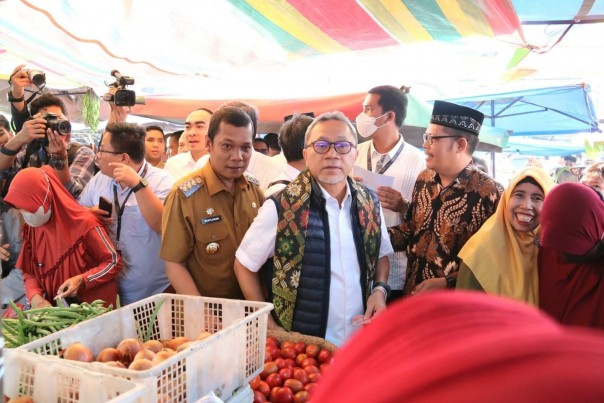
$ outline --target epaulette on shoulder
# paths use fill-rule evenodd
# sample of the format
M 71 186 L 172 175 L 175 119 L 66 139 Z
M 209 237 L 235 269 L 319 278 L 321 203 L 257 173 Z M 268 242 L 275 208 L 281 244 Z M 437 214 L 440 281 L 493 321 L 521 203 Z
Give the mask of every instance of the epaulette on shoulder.
M 187 199 L 189 197 L 193 194 L 198 190 L 205 185 L 205 180 L 199 176 L 195 176 L 183 182 L 179 186 L 179 188 Z
M 244 175 L 246 179 L 249 183 L 256 184 L 254 185 L 260 186 L 260 181 L 253 175 L 247 172 L 244 172 Z

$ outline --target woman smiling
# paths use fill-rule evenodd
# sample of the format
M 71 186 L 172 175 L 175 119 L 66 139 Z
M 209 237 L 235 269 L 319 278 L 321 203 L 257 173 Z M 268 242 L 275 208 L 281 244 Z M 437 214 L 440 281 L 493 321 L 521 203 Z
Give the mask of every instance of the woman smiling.
M 535 167 L 527 167 L 518 173 L 504 193 L 495 213 L 467 243 L 458 255 L 462 260 L 456 288 L 480 290 L 490 293 L 509 297 L 535 305 L 538 303 L 538 271 L 537 267 L 538 241 L 541 207 L 545 197 L 554 184 L 553 180 L 542 169 Z

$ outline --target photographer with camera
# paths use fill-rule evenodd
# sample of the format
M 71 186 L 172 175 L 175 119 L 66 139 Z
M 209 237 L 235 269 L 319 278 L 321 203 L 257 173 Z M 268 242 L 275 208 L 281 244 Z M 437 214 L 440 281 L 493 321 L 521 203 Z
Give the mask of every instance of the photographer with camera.
M 49 94 L 44 94 L 33 101 L 30 105 L 32 117 L 25 121 L 21 130 L 0 149 L 0 176 L 8 180 L 1 194 L 5 194 L 8 183 L 17 172 L 26 167 L 40 167 L 44 165 L 49 165 L 54 168 L 57 175 L 68 191 L 76 198 L 93 176 L 95 171 L 94 152 L 87 147 L 74 143 L 70 145 L 71 131 L 71 126 L 66 116 L 66 108 L 63 102 L 56 96 Z

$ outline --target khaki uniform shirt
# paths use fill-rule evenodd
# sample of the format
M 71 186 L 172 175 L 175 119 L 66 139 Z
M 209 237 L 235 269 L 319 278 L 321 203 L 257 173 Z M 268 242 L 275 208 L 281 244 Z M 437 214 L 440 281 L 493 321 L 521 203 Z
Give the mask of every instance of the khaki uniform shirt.
M 201 295 L 210 297 L 244 299 L 233 269 L 235 253 L 245 233 L 251 224 L 263 202 L 263 195 L 256 179 L 247 173 L 236 181 L 234 194 L 229 193 L 216 175 L 209 162 L 204 167 L 184 177 L 176 183 L 166 199 L 162 222 L 162 241 L 160 257 L 168 261 L 183 263 L 190 273 Z

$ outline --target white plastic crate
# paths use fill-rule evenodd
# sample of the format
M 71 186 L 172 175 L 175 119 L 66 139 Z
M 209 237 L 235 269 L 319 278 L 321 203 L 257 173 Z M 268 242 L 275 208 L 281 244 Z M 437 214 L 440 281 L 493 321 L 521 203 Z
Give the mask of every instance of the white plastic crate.
M 4 353 L 6 368 L 4 382 L 4 394 L 10 398 L 14 398 L 18 396 L 29 396 L 37 403 L 49 402 L 72 403 L 84 402 L 89 403 L 98 403 L 109 402 L 116 403 L 137 402 L 144 403 L 145 388 L 144 384 L 105 374 L 101 374 L 83 369 L 68 363 L 44 357 L 18 349 L 6 349 Z
M 149 325 L 156 306 L 164 301 L 152 326 L 151 339 L 163 340 L 184 336 L 194 340 L 203 330 L 214 334 L 148 370 L 136 371 L 111 367 L 101 363 L 75 363 L 91 370 L 122 377 L 145 383 L 148 387 L 145 402 L 193 402 L 211 391 L 224 400 L 232 396 L 234 391 L 245 385 L 263 369 L 266 337 L 267 317 L 273 305 L 269 303 L 167 294 L 160 294 L 140 301 L 19 347 L 43 355 L 57 356 L 59 352 L 74 342 L 80 342 L 87 346 L 95 356 L 105 347 L 114 347 L 125 338 L 142 338 Z

